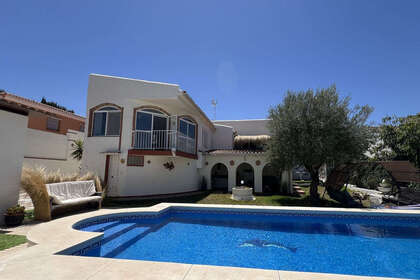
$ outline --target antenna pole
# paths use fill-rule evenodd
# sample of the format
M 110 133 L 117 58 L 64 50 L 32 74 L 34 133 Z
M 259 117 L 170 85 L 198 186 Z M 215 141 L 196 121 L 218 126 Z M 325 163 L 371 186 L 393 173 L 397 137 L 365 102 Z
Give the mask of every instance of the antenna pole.
M 214 108 L 214 120 L 216 120 L 216 114 L 217 100 L 213 99 L 212 98 L 211 103 Z

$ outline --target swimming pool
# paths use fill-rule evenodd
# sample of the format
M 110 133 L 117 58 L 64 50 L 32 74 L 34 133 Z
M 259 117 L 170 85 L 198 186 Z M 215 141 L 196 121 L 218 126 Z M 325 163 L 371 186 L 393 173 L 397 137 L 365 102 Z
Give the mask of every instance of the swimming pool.
M 82 231 L 103 232 L 101 240 L 77 250 L 67 250 L 65 254 L 99 257 L 184 263 L 312 272 L 348 274 L 354 275 L 411 278 L 420 278 L 420 218 L 416 216 L 380 216 L 374 215 L 286 213 L 269 213 L 235 212 L 231 211 L 170 209 L 164 213 L 152 215 L 138 214 L 133 213 L 124 216 L 104 217 L 78 223 L 73 227 Z

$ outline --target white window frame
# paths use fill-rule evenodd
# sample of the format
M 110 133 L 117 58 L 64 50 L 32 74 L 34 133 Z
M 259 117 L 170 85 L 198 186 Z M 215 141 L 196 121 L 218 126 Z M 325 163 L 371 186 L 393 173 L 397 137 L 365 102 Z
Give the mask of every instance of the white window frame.
M 197 127 L 198 127 L 196 123 L 189 120 L 185 117 L 181 117 L 179 121 L 181 122 L 182 121 L 186 122 L 187 124 L 192 125 L 195 127 L 195 133 L 194 138 L 190 138 L 188 135 L 188 126 L 187 129 L 187 135 L 184 135 L 180 130 L 181 125 L 179 125 L 179 133 L 180 133 L 189 138 L 189 139 L 193 139 L 197 140 L 198 136 L 198 134 Z
M 169 116 L 166 114 L 157 109 L 150 108 L 150 110 L 154 110 L 159 111 L 162 113 L 158 113 L 146 111 L 149 108 L 143 108 L 143 109 L 136 111 L 134 132 L 135 131 L 145 131 L 147 132 L 152 131 L 156 131 L 153 129 L 154 121 L 154 116 L 163 117 L 166 119 L 166 131 L 169 131 Z M 137 119 L 138 121 L 137 114 L 139 114 L 140 113 L 146 113 L 152 115 L 151 128 L 150 130 L 138 130 L 137 127 Z
M 60 131 L 60 125 L 61 119 L 55 117 L 49 116 L 47 116 L 46 130 L 47 129 L 49 131 Z M 57 129 L 52 129 L 48 128 L 48 120 L 49 118 L 52 119 L 58 120 L 58 124 Z
M 118 107 L 110 105 L 106 106 L 105 106 L 93 112 L 92 118 L 93 116 L 92 124 L 92 128 L 91 135 L 95 137 L 119 137 L 121 133 L 121 109 L 118 108 Z M 119 131 L 117 135 L 107 135 L 108 121 L 108 113 L 111 112 L 119 112 L 120 114 L 120 124 Z M 97 113 L 106 113 L 105 124 L 105 128 L 104 135 L 94 135 L 94 126 L 95 114 Z M 117 110 L 108 111 L 110 110 L 101 110 L 104 108 L 114 108 Z

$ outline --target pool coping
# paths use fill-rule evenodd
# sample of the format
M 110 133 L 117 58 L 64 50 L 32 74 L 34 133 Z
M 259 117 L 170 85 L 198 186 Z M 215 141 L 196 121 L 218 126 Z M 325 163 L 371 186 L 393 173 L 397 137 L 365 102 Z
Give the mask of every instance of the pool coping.
M 352 215 L 420 217 L 420 210 L 370 209 L 323 208 L 315 207 L 286 207 L 242 205 L 185 204 L 181 203 L 162 203 L 150 207 L 115 209 L 105 209 L 69 216 L 38 225 L 29 231 L 27 237 L 30 242 L 36 245 L 22 251 L 11 259 L 7 260 L 0 259 L 0 279 L 73 279 L 114 279 L 118 277 L 122 279 L 149 279 L 277 279 L 285 280 L 304 279 L 400 279 L 379 277 L 316 273 L 312 273 L 293 271 L 271 270 L 218 266 L 132 260 L 111 259 L 98 257 L 68 256 L 56 254 L 70 248 L 75 249 L 82 248 L 101 239 L 102 233 L 80 231 L 73 228 L 76 223 L 107 216 L 123 216 L 132 213 L 151 215 L 161 214 L 173 208 L 181 210 L 210 210 L 231 212 L 278 213 L 304 215 Z

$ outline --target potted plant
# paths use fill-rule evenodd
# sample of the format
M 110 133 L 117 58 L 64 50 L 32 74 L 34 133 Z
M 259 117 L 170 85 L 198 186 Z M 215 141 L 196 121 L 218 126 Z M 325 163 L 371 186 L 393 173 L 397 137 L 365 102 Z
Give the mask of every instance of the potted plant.
M 24 219 L 25 213 L 25 208 L 24 206 L 16 205 L 16 206 L 8 208 L 6 211 L 5 215 L 4 213 L 5 220 L 5 224 L 8 226 L 16 226 L 21 225 Z

